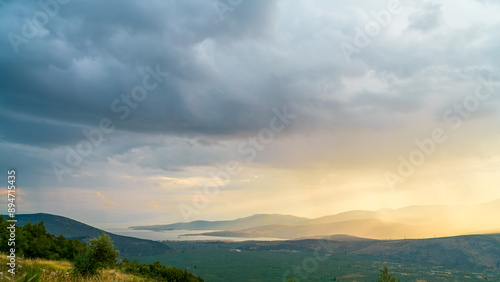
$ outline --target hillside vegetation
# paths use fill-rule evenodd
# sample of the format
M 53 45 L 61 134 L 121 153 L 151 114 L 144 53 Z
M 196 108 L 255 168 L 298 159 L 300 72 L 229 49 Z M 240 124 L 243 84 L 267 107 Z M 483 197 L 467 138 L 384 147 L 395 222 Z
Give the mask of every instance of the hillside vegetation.
M 6 254 L 0 252 L 0 281 L 101 281 L 105 282 L 110 281 L 154 281 L 154 280 L 130 274 L 123 273 L 121 270 L 113 269 L 102 269 L 97 276 L 88 278 L 74 277 L 72 274 L 72 264 L 68 261 L 59 261 L 40 259 L 17 259 L 18 267 L 15 275 L 12 275 L 7 272 L 9 268 L 7 265 L 8 262 Z
M 165 254 L 175 252 L 175 250 L 167 245 L 156 241 L 141 239 L 110 233 L 72 219 L 66 217 L 43 213 L 38 213 L 36 214 L 20 214 L 16 215 L 17 223 L 18 226 L 22 226 L 29 222 L 32 224 L 37 224 L 43 221 L 47 231 L 56 236 L 62 235 L 66 238 L 71 239 L 77 239 L 88 243 L 91 238 L 96 238 L 103 233 L 105 233 L 109 235 L 122 256 L 148 256 Z
M 120 254 L 109 235 L 103 232 L 99 237 L 90 239 L 89 244 L 73 239 L 66 239 L 63 235 L 55 236 L 47 231 L 43 221 L 36 224 L 26 223 L 22 226 L 15 226 L 15 232 L 11 232 L 7 227 L 11 225 L 4 217 L 0 215 L 0 249 L 1 253 L 0 280 L 23 281 L 169 281 L 198 282 L 204 280 L 185 270 L 161 264 L 157 261 L 149 264 L 145 264 L 125 259 L 121 262 L 117 263 Z M 10 235 L 15 233 L 15 237 Z
M 105 282 L 110 281 L 135 281 L 139 282 L 144 281 L 203 281 L 203 279 L 195 276 L 191 273 L 177 268 L 171 268 L 159 265 L 159 262 L 151 264 L 141 264 L 136 261 L 131 262 L 127 261 L 120 263 L 114 268 L 99 270 L 96 276 L 88 277 L 81 277 L 73 275 L 73 266 L 71 262 L 67 261 L 60 261 L 41 259 L 17 259 L 16 275 L 12 275 L 8 272 L 9 268 L 8 264 L 7 254 L 0 252 L 0 281 L 99 281 Z M 162 269 L 173 269 L 175 273 L 181 279 L 177 280 L 162 279 Z

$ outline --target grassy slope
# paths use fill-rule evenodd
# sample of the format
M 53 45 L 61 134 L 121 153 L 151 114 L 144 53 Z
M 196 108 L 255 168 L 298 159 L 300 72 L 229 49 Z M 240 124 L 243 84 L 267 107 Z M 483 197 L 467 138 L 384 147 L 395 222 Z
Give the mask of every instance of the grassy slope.
M 8 272 L 7 259 L 6 254 L 0 253 L 0 281 L 64 281 L 147 281 L 153 281 L 151 280 L 133 275 L 123 273 L 118 270 L 111 269 L 103 270 L 101 271 L 99 276 L 91 279 L 76 279 L 70 275 L 72 266 L 70 262 L 66 261 L 56 261 L 37 259 L 17 259 L 16 266 L 16 273 L 14 276 Z

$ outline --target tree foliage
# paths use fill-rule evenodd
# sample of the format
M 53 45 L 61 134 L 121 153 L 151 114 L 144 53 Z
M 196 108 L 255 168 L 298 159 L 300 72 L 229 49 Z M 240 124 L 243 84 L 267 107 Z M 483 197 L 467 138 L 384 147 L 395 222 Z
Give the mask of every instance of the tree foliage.
M 127 273 L 134 274 L 150 278 L 157 281 L 163 281 L 196 282 L 203 281 L 202 277 L 197 277 L 191 272 L 177 268 L 161 265 L 158 261 L 151 264 L 143 264 L 125 259 L 120 264 L 116 264 L 119 257 L 119 252 L 108 234 L 104 233 L 96 239 L 91 239 L 88 245 L 75 239 L 67 239 L 61 235 L 57 237 L 47 232 L 43 221 L 37 224 L 26 223 L 24 226 L 15 226 L 15 245 L 9 246 L 10 231 L 7 228 L 10 224 L 3 215 L 0 215 L 0 252 L 9 253 L 11 248 L 15 248 L 16 256 L 28 258 L 41 258 L 51 260 L 68 260 L 73 262 L 73 275 L 80 277 L 88 277 L 96 275 L 101 268 L 107 268 L 116 267 Z
M 119 252 L 114 245 L 112 240 L 108 234 L 104 233 L 102 235 L 95 239 L 90 240 L 89 244 L 85 252 L 75 258 L 74 264 L 73 273 L 80 276 L 86 277 L 95 275 L 99 269 L 106 268 L 111 268 L 115 266 L 116 262 L 119 257 Z
M 78 255 L 75 259 L 73 263 L 73 274 L 76 276 L 88 277 L 96 275 L 98 270 L 98 263 L 95 259 L 90 249 L 88 247 L 85 252 Z
M 117 267 L 126 273 L 139 275 L 141 276 L 150 278 L 156 281 L 163 281 L 196 282 L 200 282 L 204 281 L 201 277 L 197 277 L 191 272 L 181 269 L 173 267 L 161 265 L 159 261 L 149 264 L 141 264 L 136 260 L 130 261 L 125 258 Z
M 5 218 L 4 216 L 0 215 L 0 251 L 7 253 L 10 252 L 10 248 L 15 248 L 16 255 L 28 258 L 41 258 L 53 260 L 59 260 L 64 259 L 72 261 L 79 254 L 84 252 L 86 248 L 86 244 L 75 239 L 68 240 L 63 236 L 61 235 L 57 237 L 47 232 L 43 221 L 37 224 L 26 223 L 24 226 L 15 226 L 15 245 L 9 245 L 10 231 L 6 228 L 12 225 Z
M 380 269 L 380 273 L 381 272 L 378 280 L 376 281 L 381 282 L 396 282 L 396 277 L 390 274 L 389 274 L 387 266 L 383 266 L 385 267 L 382 269 Z M 398 282 L 400 282 L 399 278 L 397 281 Z
M 97 238 L 90 241 L 88 247 L 90 253 L 96 261 L 99 267 L 106 268 L 110 268 L 114 266 L 117 261 L 119 257 L 119 252 L 115 246 L 114 247 L 113 241 L 108 234 L 104 233 Z

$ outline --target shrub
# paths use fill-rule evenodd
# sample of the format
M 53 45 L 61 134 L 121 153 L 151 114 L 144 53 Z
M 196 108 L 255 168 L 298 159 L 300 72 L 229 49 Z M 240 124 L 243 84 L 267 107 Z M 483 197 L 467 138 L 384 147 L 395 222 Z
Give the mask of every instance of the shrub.
M 191 272 L 177 268 L 168 266 L 161 265 L 158 261 L 148 264 L 141 264 L 135 258 L 132 262 L 127 259 L 125 259 L 117 266 L 126 273 L 138 275 L 145 277 L 150 278 L 156 281 L 167 281 L 190 282 L 200 282 L 204 281 L 201 277 L 197 277 Z
M 84 253 L 77 255 L 73 263 L 73 274 L 77 276 L 88 277 L 97 274 L 98 266 L 97 260 L 95 260 L 94 256 L 89 247 Z
M 104 233 L 97 238 L 90 241 L 88 246 L 86 250 L 83 254 L 76 256 L 74 263 L 73 274 L 85 277 L 94 276 L 100 268 L 109 268 L 114 266 L 119 256 L 119 252 L 113 244 L 113 242 L 108 234 Z
M 390 274 L 389 274 L 387 266 L 383 266 L 385 267 L 382 269 L 380 269 L 380 273 L 381 273 L 379 277 L 378 282 L 396 282 L 396 277 Z M 399 278 L 397 281 L 398 282 L 400 282 Z
M 114 266 L 116 262 L 119 257 L 119 252 L 114 245 L 112 240 L 108 234 L 104 233 L 96 239 L 92 239 L 89 243 L 88 249 L 89 249 L 94 259 L 97 263 L 99 268 L 110 268 Z

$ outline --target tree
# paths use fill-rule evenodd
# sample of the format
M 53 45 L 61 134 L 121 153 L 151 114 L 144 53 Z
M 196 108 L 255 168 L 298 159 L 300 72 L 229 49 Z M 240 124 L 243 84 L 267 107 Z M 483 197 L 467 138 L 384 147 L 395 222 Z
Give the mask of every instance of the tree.
M 298 281 L 294 279 L 292 274 L 291 273 L 289 278 L 287 278 L 286 282 L 296 282 Z
M 77 276 L 81 276 L 86 277 L 92 276 L 96 274 L 98 269 L 98 264 L 96 260 L 94 258 L 89 248 L 87 248 L 87 250 L 83 253 L 76 256 L 73 263 L 73 274 Z
M 379 270 L 381 273 L 377 282 L 396 282 L 396 280 L 395 276 L 389 274 L 387 266 L 384 266 L 384 268 Z M 397 281 L 398 282 L 400 282 L 399 278 Z
M 96 239 L 92 239 L 89 243 L 89 246 L 90 252 L 96 261 L 99 267 L 106 268 L 110 268 L 114 266 L 117 261 L 119 257 L 119 252 L 114 245 L 112 240 L 108 234 L 104 233 Z
M 135 258 L 132 262 L 125 258 L 121 263 L 117 264 L 117 268 L 122 270 L 124 273 L 128 273 L 137 275 L 153 279 L 155 281 L 166 281 L 189 282 L 201 282 L 205 281 L 200 277 L 197 277 L 191 272 L 177 268 L 163 265 L 158 261 L 148 264 L 141 264 Z
M 0 251 L 8 253 L 11 247 L 15 247 L 16 252 L 16 256 L 30 258 L 40 258 L 56 260 L 66 259 L 72 261 L 77 254 L 84 252 L 87 247 L 86 244 L 75 239 L 67 240 L 61 235 L 57 237 L 52 234 L 47 232 L 43 221 L 36 224 L 28 222 L 23 226 L 16 226 L 15 234 L 16 238 L 15 245 L 9 245 L 10 231 L 6 228 L 12 224 L 7 222 L 5 216 L 0 215 Z
M 73 271 L 75 275 L 86 277 L 96 275 L 99 268 L 109 268 L 114 266 L 116 262 L 119 257 L 119 252 L 114 245 L 112 240 L 107 233 L 103 233 L 102 235 L 95 239 L 90 240 L 89 244 L 85 252 L 79 255 L 75 258 Z

